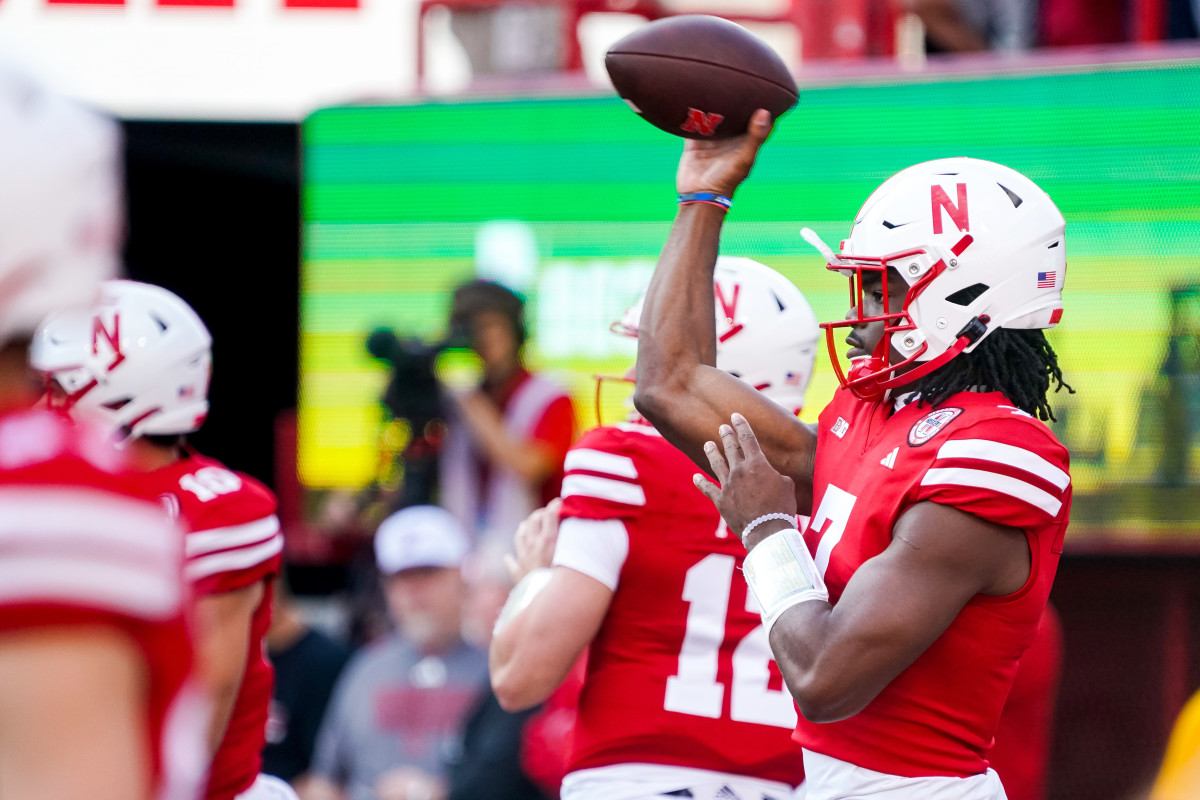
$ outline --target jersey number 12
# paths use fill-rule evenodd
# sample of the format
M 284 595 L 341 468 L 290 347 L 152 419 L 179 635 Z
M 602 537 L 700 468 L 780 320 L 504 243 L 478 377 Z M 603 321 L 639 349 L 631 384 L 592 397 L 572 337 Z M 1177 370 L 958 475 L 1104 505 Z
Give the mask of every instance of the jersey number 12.
M 664 708 L 669 711 L 716 719 L 721 717 L 726 686 L 718 681 L 718 658 L 726 633 L 726 621 L 736 560 L 732 555 L 710 554 L 692 566 L 686 573 L 682 599 L 689 603 L 685 634 L 679 655 L 677 673 L 667 679 Z M 767 635 L 762 625 L 758 625 L 739 641 L 733 651 L 730 708 L 730 718 L 735 721 L 793 729 L 797 720 L 795 706 L 787 689 L 775 690 L 769 689 L 771 653 Z M 760 611 L 752 593 L 746 592 L 746 611 L 756 614 Z

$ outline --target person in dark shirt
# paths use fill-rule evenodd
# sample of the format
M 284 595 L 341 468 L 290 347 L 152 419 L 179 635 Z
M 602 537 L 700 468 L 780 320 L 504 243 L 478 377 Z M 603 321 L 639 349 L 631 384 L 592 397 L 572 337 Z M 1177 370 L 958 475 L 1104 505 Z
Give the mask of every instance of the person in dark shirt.
M 266 640 L 269 656 L 275 667 L 276 677 L 267 728 L 266 744 L 263 751 L 263 772 L 279 777 L 297 787 L 301 785 L 309 768 L 318 730 L 335 683 L 350 654 L 350 649 L 336 640 L 308 626 L 282 580 L 277 585 L 275 612 Z
M 473 800 L 484 797 L 494 800 L 549 800 L 523 769 L 521 759 L 525 728 L 530 718 L 540 711 L 540 705 L 521 712 L 511 713 L 501 708 L 489 684 L 485 683 L 465 724 L 462 737 L 462 752 L 458 760 L 450 766 L 448 800 Z
M 446 800 L 549 800 L 556 797 L 561 774 L 548 786 L 541 787 L 525 769 L 530 719 L 542 712 L 540 706 L 516 713 L 504 712 L 492 691 L 489 679 L 481 684 L 460 731 L 459 753 L 449 766 Z M 484 548 L 475 552 L 465 573 L 467 580 L 467 605 L 464 617 L 464 636 L 483 651 L 488 648 L 496 620 L 512 586 L 503 558 L 506 551 Z

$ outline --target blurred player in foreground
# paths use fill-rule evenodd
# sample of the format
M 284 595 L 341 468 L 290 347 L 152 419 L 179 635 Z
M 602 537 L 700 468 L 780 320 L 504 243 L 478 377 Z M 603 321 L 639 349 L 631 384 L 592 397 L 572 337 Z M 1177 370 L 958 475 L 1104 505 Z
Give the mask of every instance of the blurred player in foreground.
M 626 423 L 592 429 L 568 453 L 562 499 L 531 516 L 517 532 L 518 583 L 499 623 L 490 654 L 492 682 L 498 698 L 507 709 L 527 708 L 547 698 L 588 648 L 587 669 L 563 797 L 569 800 L 618 800 L 667 796 L 755 800 L 788 798 L 804 778 L 800 752 L 789 736 L 796 721 L 795 707 L 779 679 L 757 608 L 738 575 L 745 550 L 692 485 L 693 464 L 636 414 Z M 792 416 L 802 408 L 820 333 L 804 296 L 782 275 L 747 258 L 721 258 L 704 302 L 717 321 L 716 364 Z M 618 326 L 623 333 L 639 335 L 640 301 Z
M 199 429 L 207 414 L 212 341 L 202 321 L 184 301 L 161 287 L 130 281 L 105 282 L 99 302 L 87 316 L 61 315 L 48 321 L 39 332 L 32 351 L 34 366 L 51 377 L 51 403 L 81 418 L 101 420 L 118 439 L 138 474 L 139 489 L 160 499 L 185 527 L 185 574 L 195 594 L 198 668 L 215 704 L 207 739 L 213 755 L 206 794 L 208 800 L 294 797 L 286 783 L 259 773 L 272 683 L 272 670 L 264 655 L 263 638 L 270 624 L 272 583 L 278 572 L 282 542 L 273 494 L 259 483 L 193 451 L 186 443 L 186 435 Z
M 1065 266 L 1064 219 L 1049 197 L 1026 176 L 991 162 L 957 158 L 917 164 L 889 179 L 867 199 L 838 255 L 806 231 L 833 268 L 850 277 L 852 306 L 844 321 L 823 324 L 842 386 L 813 427 L 802 424 L 714 366 L 716 338 L 706 303 L 726 207 L 703 202 L 681 205 L 646 298 L 639 338 L 636 406 L 662 433 L 720 481 L 721 488 L 698 475 L 696 481 L 747 547 L 744 574 L 761 607 L 775 657 L 801 713 L 795 736 L 803 747 L 809 800 L 856 797 L 1001 800 L 1006 793 L 985 757 L 1020 659 L 1033 638 L 1057 568 L 1071 500 L 1067 451 L 1040 420 L 1052 419 L 1046 393 L 1063 378 L 1043 332 L 1061 318 Z M 758 111 L 746 136 L 719 142 L 687 142 L 677 175 L 677 191 L 730 197 L 747 175 L 771 127 L 768 113 Z M 834 331 L 845 327 L 853 367 L 844 377 L 836 358 Z M 793 527 L 796 510 L 815 509 L 804 537 Z
M 0 312 L 0 710 L 0 797 L 27 800 L 134 800 L 193 797 L 204 763 L 201 741 L 188 735 L 203 725 L 205 706 L 186 686 L 191 654 L 183 617 L 182 539 L 158 506 L 131 493 L 119 456 L 101 432 L 74 426 L 54 413 L 32 409 L 40 393 L 27 361 L 28 345 L 38 323 L 47 313 L 92 302 L 102 279 L 116 272 L 120 222 L 119 139 L 115 125 L 45 92 L 24 77 L 0 68 Z

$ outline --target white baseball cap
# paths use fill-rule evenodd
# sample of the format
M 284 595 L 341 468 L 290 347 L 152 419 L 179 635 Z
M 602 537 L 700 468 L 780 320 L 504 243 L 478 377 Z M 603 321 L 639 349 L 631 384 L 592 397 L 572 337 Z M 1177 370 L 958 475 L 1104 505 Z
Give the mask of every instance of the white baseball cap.
M 461 567 L 470 549 L 468 537 L 459 522 L 446 510 L 437 506 L 424 505 L 408 507 L 392 514 L 381 523 L 376 532 L 374 542 L 377 565 L 382 573 L 390 575 L 404 570 L 421 567 Z

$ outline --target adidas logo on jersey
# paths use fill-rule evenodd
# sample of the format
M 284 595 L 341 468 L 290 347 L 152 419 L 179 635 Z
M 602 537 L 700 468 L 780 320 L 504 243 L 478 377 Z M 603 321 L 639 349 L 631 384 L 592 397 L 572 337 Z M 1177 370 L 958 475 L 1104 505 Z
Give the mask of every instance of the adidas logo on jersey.
M 713 800 L 741 800 L 741 797 L 733 791 L 728 785 L 721 787 L 713 796 Z
M 890 469 L 894 469 L 895 462 L 899 448 L 895 447 L 888 455 L 881 459 L 880 464 Z
M 849 423 L 843 418 L 839 416 L 831 428 L 831 432 L 839 439 L 843 438 L 848 431 L 849 427 Z

